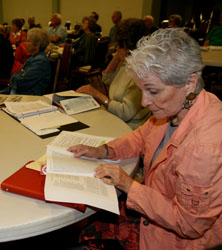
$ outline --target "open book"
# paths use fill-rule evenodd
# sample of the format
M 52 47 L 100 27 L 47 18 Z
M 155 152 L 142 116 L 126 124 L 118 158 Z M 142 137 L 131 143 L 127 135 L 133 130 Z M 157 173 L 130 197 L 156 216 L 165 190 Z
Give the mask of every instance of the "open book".
M 80 203 L 100 208 L 119 214 L 118 201 L 116 191 L 114 186 L 105 184 L 102 180 L 94 177 L 94 169 L 102 163 L 108 162 L 101 159 L 81 158 L 75 158 L 74 155 L 66 150 L 69 146 L 81 143 L 87 145 L 94 146 L 98 146 L 111 140 L 113 138 L 87 135 L 79 133 L 62 131 L 47 147 L 47 152 L 46 156 L 47 160 L 47 170 L 45 186 L 45 196 L 46 200 L 52 201 L 69 202 Z M 111 161 L 113 163 L 120 163 L 120 161 L 115 162 Z
M 65 125 L 70 124 L 77 123 L 77 120 L 65 114 L 60 112 L 55 106 L 49 104 L 42 101 L 35 101 L 31 102 L 5 102 L 6 107 L 3 110 L 20 121 L 22 125 L 26 127 L 36 134 L 40 136 L 59 132 L 58 128 Z
M 45 102 L 38 100 L 40 101 L 22 102 L 7 102 L 9 101 L 4 102 L 5 106 L 6 106 L 5 111 L 9 113 L 11 115 L 19 119 L 19 118 L 23 118 L 34 115 L 46 113 L 57 110 L 57 107 L 56 107 Z
M 55 104 L 64 110 L 66 114 L 70 115 L 79 113 L 95 109 L 100 107 L 100 106 L 92 96 L 86 94 L 80 93 L 78 93 L 74 91 L 64 91 L 66 92 L 61 92 L 56 94 L 50 95 L 48 95 L 44 96 L 50 100 L 52 104 Z

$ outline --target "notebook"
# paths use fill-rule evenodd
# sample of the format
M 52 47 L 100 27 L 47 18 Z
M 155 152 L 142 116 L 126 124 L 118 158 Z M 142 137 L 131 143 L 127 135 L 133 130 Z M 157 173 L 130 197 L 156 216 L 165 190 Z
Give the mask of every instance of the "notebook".
M 35 170 L 26 168 L 26 165 L 10 176 L 1 183 L 1 190 L 25 196 L 45 201 L 44 192 L 45 179 L 45 175 L 40 175 L 40 172 Z M 76 209 L 82 212 L 85 212 L 86 208 L 87 207 L 83 204 L 78 204 L 70 203 L 56 202 L 46 201 L 46 202 L 64 206 Z M 30 163 L 29 161 L 27 164 Z

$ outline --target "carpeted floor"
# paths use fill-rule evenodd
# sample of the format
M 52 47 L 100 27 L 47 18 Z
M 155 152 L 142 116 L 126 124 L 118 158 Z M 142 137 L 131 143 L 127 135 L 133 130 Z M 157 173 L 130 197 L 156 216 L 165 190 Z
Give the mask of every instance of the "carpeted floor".
M 124 249 L 129 250 L 139 250 L 139 232 L 140 214 L 134 211 L 127 209 L 125 204 L 126 196 L 122 195 L 119 202 L 120 208 L 120 216 L 104 211 L 100 211 L 97 216 L 94 222 L 86 226 L 82 232 L 80 236 L 79 242 L 85 241 L 91 239 L 113 239 L 117 240 Z

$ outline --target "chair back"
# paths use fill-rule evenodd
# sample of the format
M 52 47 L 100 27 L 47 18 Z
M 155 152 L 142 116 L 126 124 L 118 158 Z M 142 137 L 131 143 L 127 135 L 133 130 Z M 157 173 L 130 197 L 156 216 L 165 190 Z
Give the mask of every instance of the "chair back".
M 70 43 L 65 43 L 63 53 L 60 60 L 60 73 L 64 74 L 68 74 L 70 70 L 70 65 L 72 53 L 72 44 Z
M 101 37 L 100 39 L 99 37 L 96 48 L 96 52 L 95 61 L 93 65 L 93 68 L 99 68 L 104 69 L 106 65 L 105 64 L 106 60 L 106 56 L 108 52 L 108 46 L 109 42 L 108 37 Z

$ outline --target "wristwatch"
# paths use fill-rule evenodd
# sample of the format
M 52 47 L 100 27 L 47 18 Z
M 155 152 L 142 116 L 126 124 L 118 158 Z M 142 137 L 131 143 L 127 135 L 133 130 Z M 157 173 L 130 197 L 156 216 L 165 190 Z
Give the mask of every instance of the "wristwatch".
M 106 105 L 108 105 L 109 101 L 109 99 L 106 99 L 106 101 L 105 99 L 103 103 Z

